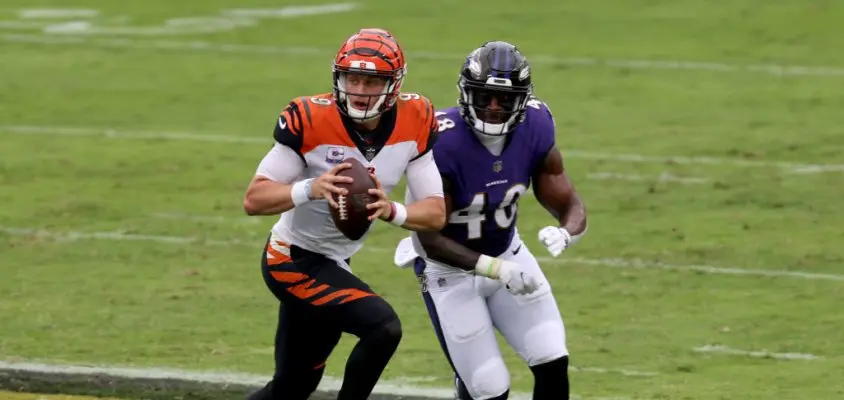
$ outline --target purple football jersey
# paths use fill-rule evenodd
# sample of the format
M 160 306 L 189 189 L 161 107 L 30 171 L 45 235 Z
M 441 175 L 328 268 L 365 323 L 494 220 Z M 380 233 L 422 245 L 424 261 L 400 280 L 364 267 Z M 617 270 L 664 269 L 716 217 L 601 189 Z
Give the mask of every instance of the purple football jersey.
M 555 132 L 553 119 L 550 111 L 545 104 L 537 100 L 532 100 L 527 107 L 525 119 L 510 135 L 501 154 L 497 156 L 493 154 L 480 142 L 471 128 L 461 118 L 457 106 L 437 112 L 441 131 L 432 152 L 442 176 L 451 183 L 450 192 L 453 207 L 448 223 L 440 233 L 475 251 L 491 256 L 497 256 L 506 251 L 515 232 L 518 200 L 528 189 L 533 175 L 555 143 Z

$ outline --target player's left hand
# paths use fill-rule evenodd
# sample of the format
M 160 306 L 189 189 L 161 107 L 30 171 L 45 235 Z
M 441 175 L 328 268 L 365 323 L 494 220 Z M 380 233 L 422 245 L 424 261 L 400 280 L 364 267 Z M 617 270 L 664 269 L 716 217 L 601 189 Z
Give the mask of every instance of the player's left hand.
M 571 243 L 572 237 L 566 229 L 559 227 L 551 226 L 547 226 L 540 230 L 538 236 L 540 241 L 546 248 L 553 257 L 558 257 Z
M 376 201 L 367 205 L 368 210 L 373 210 L 369 217 L 369 221 L 373 221 L 377 218 L 386 219 L 392 214 L 392 202 L 383 190 L 382 186 L 374 174 L 370 174 L 376 185 L 376 189 L 369 189 L 369 194 L 376 197 Z

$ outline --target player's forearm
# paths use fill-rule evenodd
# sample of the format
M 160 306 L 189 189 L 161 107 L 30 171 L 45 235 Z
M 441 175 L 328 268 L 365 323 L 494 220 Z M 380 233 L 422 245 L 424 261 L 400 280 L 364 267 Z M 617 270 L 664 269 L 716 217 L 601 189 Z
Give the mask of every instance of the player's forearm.
M 252 182 L 247 190 L 244 199 L 244 210 L 249 215 L 278 215 L 295 207 L 294 198 L 298 188 L 299 197 L 308 195 L 303 192 L 306 187 L 293 187 L 296 185 L 284 184 L 267 179 L 259 179 Z
M 407 217 L 401 226 L 406 229 L 414 231 L 440 231 L 444 226 L 446 221 L 445 210 L 445 203 L 443 197 L 429 197 L 406 206 Z
M 419 232 L 418 237 L 422 246 L 425 251 L 428 258 L 450 266 L 456 267 L 468 271 L 473 271 L 481 254 L 468 248 L 453 240 L 444 236 L 438 232 Z
M 555 210 L 558 216 L 559 224 L 563 228 L 573 236 L 581 234 L 586 230 L 587 224 L 586 212 L 585 207 L 579 197 L 575 194 L 573 195 L 568 204 L 559 209 Z

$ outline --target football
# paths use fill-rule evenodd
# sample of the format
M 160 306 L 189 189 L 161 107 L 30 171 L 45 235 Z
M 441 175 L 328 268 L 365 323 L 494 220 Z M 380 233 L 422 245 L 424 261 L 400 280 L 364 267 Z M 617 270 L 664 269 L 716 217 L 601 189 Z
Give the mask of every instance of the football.
M 366 205 L 376 201 L 376 197 L 369 194 L 367 190 L 376 188 L 375 181 L 371 178 L 367 169 L 361 162 L 353 158 L 347 158 L 342 162 L 351 164 L 352 166 L 339 172 L 337 176 L 347 176 L 353 179 L 353 183 L 337 183 L 336 187 L 348 189 L 348 195 L 341 195 L 333 194 L 333 198 L 340 208 L 329 207 L 335 225 L 342 234 L 352 240 L 358 240 L 367 232 L 371 224 L 368 218 L 372 211 L 367 209 Z

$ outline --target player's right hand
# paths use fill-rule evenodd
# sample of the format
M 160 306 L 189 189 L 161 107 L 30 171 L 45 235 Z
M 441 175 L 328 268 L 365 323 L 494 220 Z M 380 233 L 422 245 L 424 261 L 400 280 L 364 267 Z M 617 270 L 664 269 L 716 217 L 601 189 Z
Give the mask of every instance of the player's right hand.
M 538 289 L 541 284 L 541 280 L 533 273 L 521 265 L 517 263 L 505 260 L 501 260 L 498 279 L 504 284 L 508 291 L 515 295 L 521 295 L 533 293 Z
M 310 195 L 311 199 L 318 199 L 323 198 L 327 200 L 332 207 L 339 208 L 339 206 L 334 200 L 332 194 L 344 195 L 348 194 L 348 190 L 334 186 L 338 183 L 350 183 L 354 181 L 351 177 L 343 176 L 336 176 L 341 171 L 351 167 L 351 163 L 341 163 L 322 175 L 314 179 L 310 189 Z
M 532 271 L 517 263 L 499 258 L 481 254 L 475 267 L 475 273 L 479 275 L 498 280 L 504 284 L 508 291 L 515 295 L 528 294 L 537 290 L 542 282 L 533 270 Z
M 365 206 L 373 213 L 369 216 L 369 220 L 372 221 L 378 218 L 385 220 L 391 216 L 392 208 L 392 202 L 384 191 L 382 185 L 374 174 L 370 173 L 370 176 L 376 185 L 376 189 L 369 189 L 369 194 L 375 197 L 377 200 Z

